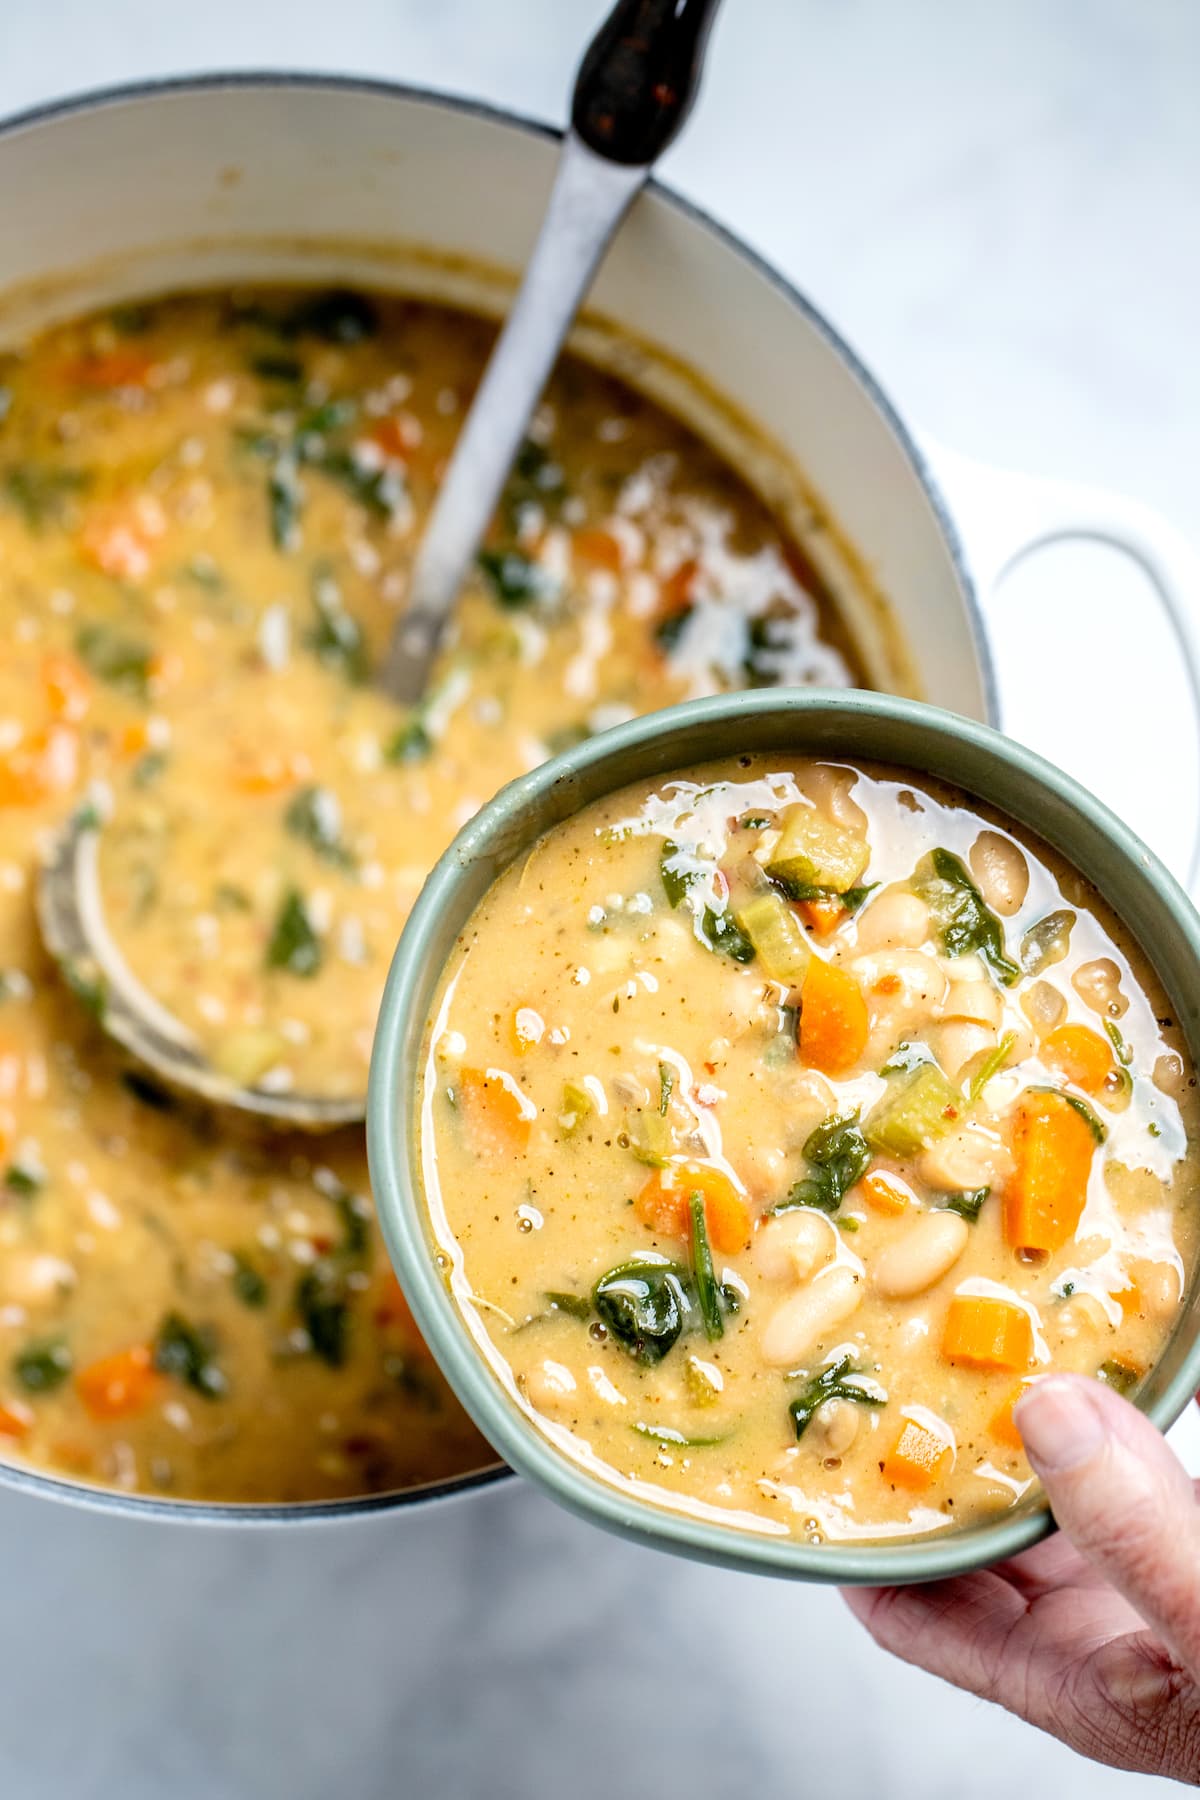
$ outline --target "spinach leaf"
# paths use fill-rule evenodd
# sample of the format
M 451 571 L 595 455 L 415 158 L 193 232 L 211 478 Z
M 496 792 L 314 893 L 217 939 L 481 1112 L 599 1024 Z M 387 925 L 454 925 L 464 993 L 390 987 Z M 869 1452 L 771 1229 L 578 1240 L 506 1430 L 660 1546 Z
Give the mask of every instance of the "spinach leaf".
M 320 858 L 338 868 L 348 872 L 355 870 L 356 860 L 343 844 L 341 836 L 341 813 L 338 798 L 331 790 L 315 785 L 300 789 L 290 802 L 284 814 L 285 830 L 309 845 Z
M 856 914 L 862 907 L 870 896 L 882 883 L 876 882 L 852 887 L 842 892 L 839 897 L 843 905 L 851 915 Z
M 154 1364 L 159 1371 L 179 1379 L 205 1398 L 218 1400 L 228 1391 L 228 1379 L 215 1360 L 216 1338 L 211 1327 L 195 1327 L 177 1312 L 172 1311 L 165 1316 L 159 1329 L 154 1345 Z
M 678 649 L 684 637 L 695 610 L 694 605 L 689 604 L 668 614 L 659 621 L 654 630 L 655 641 L 664 654 L 669 657 Z
M 590 1319 L 592 1311 L 592 1304 L 589 1298 L 561 1291 L 546 1291 L 545 1298 L 549 1308 L 581 1321 Z
M 253 373 L 265 381 L 287 384 L 298 384 L 304 379 L 304 364 L 298 357 L 269 353 L 256 356 L 251 359 L 250 366 Z
M 503 492 L 501 504 L 505 519 L 512 531 L 518 530 L 528 509 L 535 506 L 548 515 L 555 516 L 566 494 L 565 476 L 561 467 L 546 448 L 527 436 L 519 448 Z
M 677 1265 L 649 1254 L 630 1260 L 611 1269 L 596 1282 L 592 1296 L 593 1307 L 616 1341 L 637 1360 L 647 1366 L 656 1365 L 670 1351 L 689 1321 L 692 1309 L 684 1271 Z
M 660 854 L 660 878 L 668 901 L 672 908 L 677 908 L 684 902 L 691 886 L 701 878 L 701 872 L 688 852 L 682 851 L 673 841 L 664 840 Z
M 29 1393 L 48 1393 L 58 1388 L 72 1372 L 73 1361 L 69 1348 L 61 1337 L 32 1341 L 22 1348 L 13 1359 L 13 1371 L 18 1381 Z
M 85 471 L 42 464 L 26 463 L 9 468 L 4 475 L 4 487 L 8 498 L 22 514 L 27 525 L 34 531 L 41 531 L 46 525 L 56 523 L 61 519 L 68 501 L 88 486 L 91 477 Z
M 802 1438 L 816 1412 L 825 1401 L 836 1398 L 873 1406 L 886 1405 L 888 1396 L 871 1378 L 853 1373 L 853 1358 L 847 1354 L 813 1378 L 788 1407 L 797 1440 Z
M 665 1447 L 674 1448 L 696 1448 L 717 1446 L 725 1441 L 725 1435 L 714 1435 L 704 1436 L 685 1433 L 675 1428 L 637 1421 L 629 1427 L 632 1431 Z
M 335 449 L 311 459 L 315 467 L 340 486 L 354 501 L 376 517 L 387 520 L 394 516 L 403 498 L 404 486 L 402 477 L 394 466 L 372 467 L 358 459 L 351 450 Z
M 313 977 L 319 972 L 323 958 L 321 940 L 311 924 L 301 892 L 293 888 L 287 894 L 281 906 L 267 950 L 266 961 L 268 967 L 287 970 L 291 974 L 305 978 Z
M 737 923 L 732 912 L 726 907 L 719 911 L 710 907 L 705 909 L 701 919 L 701 933 L 709 948 L 742 964 L 748 964 L 754 960 L 756 953 L 753 943 Z
M 833 1114 L 810 1134 L 803 1147 L 803 1153 L 810 1166 L 809 1172 L 792 1186 L 786 1198 L 771 1209 L 776 1213 L 802 1206 L 813 1207 L 831 1214 L 837 1211 L 845 1195 L 865 1173 L 871 1158 L 870 1148 L 859 1126 L 859 1113 L 855 1111 L 847 1115 Z
M 261 1309 L 266 1305 L 269 1293 L 268 1282 L 247 1255 L 237 1251 L 234 1255 L 234 1266 L 232 1276 L 232 1285 L 234 1293 L 243 1304 L 252 1309 Z
M 401 726 L 387 744 L 385 751 L 385 759 L 391 763 L 409 763 L 423 760 L 431 754 L 434 748 L 434 741 L 418 710 L 407 723 Z
M 294 551 L 300 543 L 300 522 L 304 501 L 303 489 L 300 482 L 297 458 L 292 448 L 283 448 L 275 455 L 268 478 L 267 493 L 272 540 L 276 548 L 286 552 Z
M 357 620 L 345 609 L 338 586 L 327 573 L 317 573 L 313 583 L 312 598 L 317 619 L 306 640 L 322 664 L 339 672 L 355 685 L 363 684 L 370 676 L 370 661 L 364 634 Z
M 164 1113 L 170 1113 L 178 1110 L 178 1102 L 172 1094 L 158 1083 L 140 1071 L 129 1068 L 121 1073 L 121 1083 L 128 1093 L 142 1104 L 153 1110 Z
M 990 1193 L 990 1187 L 985 1186 L 976 1190 L 966 1190 L 945 1195 L 941 1198 L 937 1210 L 946 1210 L 956 1213 L 970 1224 L 977 1221 L 983 1205 Z
M 152 653 L 147 645 L 104 623 L 93 622 L 82 626 L 76 634 L 75 645 L 80 658 L 99 679 L 140 699 L 145 699 L 151 669 Z
M 880 1067 L 879 1073 L 885 1077 L 903 1073 L 910 1073 L 925 1063 L 933 1063 L 935 1059 L 932 1050 L 923 1042 L 902 1041 Z
M 705 1202 L 702 1193 L 693 1193 L 689 1199 L 690 1237 L 692 1262 L 698 1307 L 706 1336 L 711 1342 L 723 1337 L 724 1329 L 721 1290 L 716 1280 L 705 1215 Z
M 374 304 L 363 294 L 347 289 L 331 289 L 305 299 L 287 314 L 283 322 L 285 335 L 312 335 L 330 344 L 351 345 L 360 343 L 376 335 L 378 328 L 378 315 Z
M 19 1159 L 10 1164 L 4 1174 L 3 1185 L 8 1192 L 24 1197 L 32 1197 L 41 1191 L 46 1181 L 46 1171 L 27 1156 L 24 1160 Z
M 349 1307 L 344 1276 L 335 1265 L 324 1259 L 302 1275 L 296 1288 L 296 1305 L 315 1354 L 330 1367 L 342 1367 L 346 1359 L 349 1331 Z
M 1006 956 L 1003 927 L 999 919 L 986 905 L 981 894 L 960 859 L 940 846 L 930 854 L 928 871 L 918 871 L 912 885 L 926 900 L 938 928 L 944 953 L 951 957 L 973 954 L 981 955 L 1004 986 L 1011 986 L 1021 978 L 1021 969 Z
M 554 592 L 554 585 L 543 569 L 519 551 L 510 549 L 497 551 L 485 548 L 477 552 L 477 564 L 499 605 L 509 610 L 518 610 L 549 598 Z

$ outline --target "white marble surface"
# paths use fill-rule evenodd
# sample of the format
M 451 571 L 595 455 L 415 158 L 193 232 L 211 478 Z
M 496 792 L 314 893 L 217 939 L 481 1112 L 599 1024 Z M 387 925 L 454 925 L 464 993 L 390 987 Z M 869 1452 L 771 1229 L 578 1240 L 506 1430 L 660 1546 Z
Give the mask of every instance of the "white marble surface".
M 864 1641 L 832 1594 L 700 1569 L 603 1539 L 513 1482 L 478 1500 L 415 1516 L 267 1535 L 144 1527 L 0 1495 L 0 1792 L 19 1800 L 291 1800 L 439 1795 L 439 1800 L 658 1793 L 948 1800 L 1151 1793 L 1150 1782 L 1095 1770 L 989 1708 L 890 1663 Z M 1195 96 L 1200 14 L 1192 0 L 962 0 L 728 0 L 701 114 L 669 161 L 668 177 L 775 258 L 838 321 L 907 413 L 946 442 L 987 460 L 1126 488 L 1188 524 L 1194 512 L 1200 371 L 1193 330 L 1200 255 L 1193 219 L 1200 122 Z M 0 5 L 0 112 L 88 85 L 195 68 L 277 66 L 349 69 L 472 93 L 558 120 L 577 47 L 603 9 L 601 0 L 208 0 L 200 8 L 154 0 L 45 0 L 37 7 Z M 1048 555 L 1009 583 L 995 611 L 1010 729 L 1067 760 L 1178 862 L 1195 812 L 1196 772 L 1184 681 L 1143 584 L 1098 550 Z M 1171 773 L 1144 794 L 1139 771 L 1153 757 Z

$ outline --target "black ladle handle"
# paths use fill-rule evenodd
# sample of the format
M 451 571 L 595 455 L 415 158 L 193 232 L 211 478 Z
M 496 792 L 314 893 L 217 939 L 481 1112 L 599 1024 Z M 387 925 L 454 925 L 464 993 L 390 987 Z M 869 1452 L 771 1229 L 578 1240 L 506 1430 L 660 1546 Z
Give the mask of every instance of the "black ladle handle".
M 669 145 L 685 122 L 696 97 L 707 38 L 720 0 L 620 0 L 589 46 L 581 65 L 572 102 L 572 128 L 588 147 L 606 159 L 624 165 L 649 165 Z

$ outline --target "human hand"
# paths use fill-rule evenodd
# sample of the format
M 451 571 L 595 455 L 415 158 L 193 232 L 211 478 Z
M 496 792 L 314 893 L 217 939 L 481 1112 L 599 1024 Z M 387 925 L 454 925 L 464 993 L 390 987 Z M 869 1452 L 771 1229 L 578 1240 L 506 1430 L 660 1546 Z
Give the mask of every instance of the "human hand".
M 1014 1410 L 1031 1465 L 1042 1480 L 1061 1533 L 1031 1551 L 992 1569 L 924 1586 L 846 1590 L 846 1601 L 880 1646 L 970 1692 L 996 1702 L 1087 1756 L 1118 1767 L 1200 1784 L 1200 1516 L 1192 1483 L 1156 1429 L 1131 1405 L 1098 1381 L 1056 1374 L 1032 1386 Z

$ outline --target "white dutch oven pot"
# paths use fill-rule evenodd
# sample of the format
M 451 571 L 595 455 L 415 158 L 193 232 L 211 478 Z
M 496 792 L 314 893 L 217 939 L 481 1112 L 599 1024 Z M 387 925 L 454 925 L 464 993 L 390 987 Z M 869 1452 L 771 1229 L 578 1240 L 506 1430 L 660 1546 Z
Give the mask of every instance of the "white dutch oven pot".
M 489 109 L 356 80 L 257 76 L 205 78 L 104 93 L 24 115 L 0 127 L 0 342 L 11 342 L 51 317 L 142 293 L 204 284 L 295 279 L 395 286 L 500 311 L 535 234 L 550 187 L 557 142 L 551 133 Z M 874 382 L 831 328 L 781 277 L 692 207 L 655 184 L 639 199 L 601 271 L 577 346 L 667 402 L 734 458 L 769 500 L 794 519 L 839 597 L 872 682 L 996 724 L 1002 715 L 979 600 L 1028 549 L 1063 536 L 1094 536 L 1127 550 L 1143 564 L 1170 614 L 1194 694 L 1200 694 L 1200 641 L 1185 600 L 1200 595 L 1200 572 L 1185 542 L 1152 512 L 1114 496 L 987 471 L 938 449 L 922 454 Z M 292 1520 L 406 1505 L 479 1485 L 498 1470 L 396 1496 L 314 1506 L 238 1508 L 109 1495 L 11 1467 L 0 1477 L 29 1491 L 173 1517 Z M 943 471 L 972 552 L 969 562 L 928 463 Z

